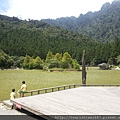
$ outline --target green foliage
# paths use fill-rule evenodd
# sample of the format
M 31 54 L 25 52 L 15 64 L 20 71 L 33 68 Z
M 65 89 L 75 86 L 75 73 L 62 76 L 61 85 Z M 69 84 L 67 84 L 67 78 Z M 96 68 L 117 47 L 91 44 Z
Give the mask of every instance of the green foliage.
M 118 61 L 116 62 L 120 64 L 120 55 L 118 55 L 116 59 Z
M 70 30 L 76 31 L 85 35 L 87 35 L 92 38 L 98 40 L 96 41 L 105 42 L 109 42 L 114 41 L 115 37 L 116 37 L 120 36 L 120 26 L 119 28 L 120 22 L 120 1 L 118 0 L 116 0 L 111 3 L 111 4 L 107 2 L 102 6 L 101 10 L 100 10 L 96 12 L 89 12 L 86 14 L 80 14 L 80 16 L 78 18 L 72 17 L 59 18 L 55 20 L 49 19 L 42 20 L 52 25 L 56 25 L 64 28 Z
M 74 59 L 74 61 L 68 52 L 65 52 L 62 57 L 62 54 L 56 53 L 54 56 L 51 51 L 49 51 L 46 58 L 47 58 L 46 63 L 45 63 L 48 67 L 49 68 L 70 68 L 79 69 L 78 65 L 79 67 L 79 62 L 78 64 L 77 60 Z
M 28 55 L 26 55 L 23 63 L 23 68 L 29 69 L 29 64 L 31 67 L 30 63 L 31 61 L 31 57 Z
M 46 55 L 49 50 L 53 51 L 53 53 L 58 53 L 58 52 L 62 54 L 67 51 L 68 52 L 75 58 L 76 58 L 76 56 L 77 52 L 83 50 L 83 49 L 88 47 L 92 44 L 93 48 L 95 46 L 96 42 L 97 41 L 93 40 L 90 38 L 74 32 L 63 29 L 59 27 L 53 26 L 47 25 L 49 24 L 42 22 L 44 21 L 39 21 L 35 20 L 25 21 L 5 16 L 0 15 L 0 48 L 8 54 L 8 55 L 13 56 L 24 56 L 27 54 L 34 57 L 39 56 L 43 59 L 46 60 L 49 59 L 49 55 L 46 59 Z M 77 58 L 77 60 L 80 61 L 81 52 Z
M 57 53 L 54 55 L 53 54 L 50 50 L 49 51 L 46 56 L 46 60 L 44 63 L 42 60 L 38 55 L 35 59 L 31 57 L 28 55 L 25 56 L 23 64 L 23 68 L 28 69 L 41 69 L 45 70 L 53 68 L 69 68 L 80 69 L 79 66 L 79 64 L 76 59 L 72 59 L 72 58 L 68 52 L 66 52 L 63 54 L 63 58 L 61 54 Z
M 113 65 L 113 59 L 111 58 L 108 59 L 108 64 L 111 65 Z
M 62 61 L 67 61 L 70 65 L 72 61 L 72 58 L 68 52 L 65 52 L 63 55 Z
M 24 59 L 23 66 L 23 68 L 28 69 L 43 69 L 43 62 L 39 56 L 38 55 L 35 59 L 31 57 L 28 55 L 26 55 Z
M 57 59 L 59 61 L 63 60 L 62 59 L 62 54 L 56 53 L 55 57 L 54 55 L 55 59 Z
M 72 59 L 72 64 L 74 69 L 80 70 L 80 66 L 77 60 L 76 59 Z
M 44 64 L 42 60 L 38 55 L 35 60 L 35 69 L 43 69 L 43 64 Z
M 50 59 L 48 63 L 48 68 L 51 68 L 49 69 L 54 68 L 60 68 L 60 64 L 61 62 L 56 59 Z
M 71 67 L 68 65 L 70 65 L 68 61 L 63 61 L 62 59 L 61 66 L 63 69 Z
M 9 68 L 11 68 L 12 65 L 13 67 L 14 61 L 10 56 L 5 53 L 0 49 L 0 69 Z
M 80 16 L 77 20 L 74 16 L 70 19 L 66 17 L 67 21 L 65 25 L 70 25 L 72 25 L 68 27 L 72 30 L 72 28 L 77 26 L 80 31 L 84 34 L 84 30 L 90 30 L 86 27 L 92 27 L 92 28 L 90 29 L 92 33 L 88 36 L 83 35 L 78 33 L 79 32 L 69 31 L 67 30 L 57 26 L 53 26 L 46 23 L 41 20 L 42 21 L 32 20 L 27 21 L 25 20 L 21 20 L 15 17 L 9 17 L 1 15 L 0 16 L 0 49 L 1 49 L 8 55 L 13 59 L 13 64 L 11 64 L 15 67 L 22 67 L 22 62 L 24 68 L 29 69 L 37 69 L 48 68 L 49 65 L 54 66 L 66 68 L 70 68 L 73 67 L 72 62 L 72 58 L 77 60 L 79 64 L 81 64 L 82 52 L 84 50 L 86 50 L 86 64 L 95 65 L 97 65 L 104 62 L 108 63 L 111 58 L 113 65 L 117 65 L 116 57 L 120 54 L 120 42 L 119 31 L 113 33 L 118 35 L 113 36 L 112 42 L 104 42 L 103 44 L 104 39 L 100 42 L 96 41 L 98 40 L 100 41 L 97 36 L 96 40 L 91 39 L 92 36 L 97 35 L 98 30 L 100 35 L 101 34 L 99 30 L 95 27 L 93 27 L 91 22 L 93 22 L 104 30 L 106 30 L 101 26 L 106 24 L 108 27 L 107 23 L 103 22 L 102 21 L 103 19 L 105 22 L 105 17 L 102 17 L 101 21 L 100 21 L 97 15 L 95 19 L 94 17 L 94 13 L 89 13 L 85 15 L 80 15 Z M 24 57 L 27 54 L 33 58 L 30 57 L 30 61 L 28 63 L 24 61 L 25 62 L 23 64 Z M 36 64 L 35 58 L 40 55 L 41 60 L 45 61 L 39 65 L 38 61 Z M 66 51 L 71 55 L 69 56 L 67 62 L 66 59 L 63 55 Z M 106 32 L 111 30 L 112 26 L 105 31 L 103 32 L 109 36 L 113 34 L 110 34 L 106 33 Z M 62 20 L 63 24 L 64 22 L 64 18 L 62 18 L 55 20 L 58 22 Z M 97 20 L 102 23 L 102 25 L 100 25 L 97 21 Z M 70 24 L 74 19 L 74 24 Z M 119 26 L 119 21 L 115 24 Z M 100 14 L 100 12 L 96 12 L 96 14 Z M 94 28 L 94 33 L 91 29 Z M 97 18 L 98 18 L 95 22 L 94 20 Z M 79 25 L 81 25 L 81 28 L 79 28 Z M 111 22 L 110 26 L 113 25 Z M 117 10 L 118 8 L 120 6 L 117 6 Z M 11 65 L 8 65 L 8 67 L 11 66 Z M 89 18 L 91 19 L 93 20 L 89 20 Z M 4 57 L 2 58 L 0 59 L 4 59 Z M 69 58 L 70 56 L 70 60 L 69 62 Z M 56 65 L 59 64 L 58 66 Z M 2 65 L 5 66 L 7 65 Z
M 48 62 L 52 59 L 54 58 L 53 54 L 49 49 L 49 53 L 48 51 L 46 58 L 46 62 Z
M 11 56 L 11 57 L 14 61 L 14 65 L 13 65 L 16 69 L 16 67 L 21 68 L 22 66 L 23 60 L 24 62 L 24 57 L 23 56 L 17 57 L 19 56 Z
M 72 68 L 72 65 L 71 67 L 72 63 L 72 58 L 68 52 L 66 52 L 63 54 L 62 63 L 62 68 Z

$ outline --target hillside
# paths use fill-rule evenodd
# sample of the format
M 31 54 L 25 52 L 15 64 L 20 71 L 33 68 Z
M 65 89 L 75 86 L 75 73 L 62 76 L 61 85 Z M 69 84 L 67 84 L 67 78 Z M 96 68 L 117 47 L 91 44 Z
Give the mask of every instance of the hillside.
M 41 21 L 35 20 L 31 20 L 27 21 L 25 20 L 21 20 L 16 17 L 10 17 L 2 15 L 0 15 L 0 49 L 4 51 L 0 53 L 0 64 L 1 64 L 3 60 L 6 61 L 11 64 L 12 60 L 10 58 L 10 61 L 5 58 L 9 58 L 8 57 L 7 55 L 11 56 L 16 59 L 20 59 L 19 61 L 23 60 L 20 56 L 30 55 L 31 57 L 36 58 L 38 55 L 44 61 L 49 50 L 54 54 L 59 53 L 63 55 L 66 51 L 70 54 L 73 59 L 76 59 L 81 65 L 81 61 L 83 50 L 86 50 L 86 62 L 87 64 L 96 65 L 102 62 L 109 62 L 112 64 L 116 64 L 116 58 L 120 53 L 120 38 L 116 37 L 114 42 L 110 43 L 102 43 L 90 38 L 90 37 L 85 35 L 64 29 L 58 26 L 53 26 L 47 23 L 45 23 L 42 19 Z M 17 56 L 18 57 L 13 57 L 13 56 Z M 73 19 L 75 19 L 74 16 Z
M 92 38 L 98 41 L 103 42 L 111 42 L 115 40 L 117 38 L 115 37 L 120 37 L 120 0 L 116 0 L 111 3 L 112 4 L 108 3 L 108 2 L 103 5 L 99 11 L 95 12 L 89 12 L 86 14 L 79 14 L 81 15 L 77 18 L 73 16 L 71 17 L 59 18 L 55 20 L 49 19 L 42 20 L 52 25 L 56 25 L 62 27 L 66 29 L 75 31 L 82 34 L 87 35 Z
M 79 51 L 79 55 L 82 56 L 82 52 L 85 48 L 90 46 L 94 48 L 94 47 L 97 43 L 96 41 L 86 36 L 70 31 L 64 29 L 59 27 L 53 26 L 50 25 L 42 21 L 32 20 L 27 21 L 25 20 L 21 20 L 15 17 L 11 17 L 0 15 L 0 49 L 1 49 L 6 53 L 12 56 L 16 56 L 14 55 L 20 56 L 24 56 L 27 54 L 28 54 L 35 57 L 39 55 L 42 59 L 45 59 L 46 55 L 50 49 L 53 53 L 53 54 L 58 52 L 61 53 L 68 52 L 72 55 L 71 56 L 77 57 L 76 56 L 77 51 Z

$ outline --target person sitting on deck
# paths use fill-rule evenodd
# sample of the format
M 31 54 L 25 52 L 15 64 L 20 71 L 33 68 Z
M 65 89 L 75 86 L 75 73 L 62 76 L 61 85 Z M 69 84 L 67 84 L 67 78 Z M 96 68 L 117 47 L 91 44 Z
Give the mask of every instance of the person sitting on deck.
M 20 90 L 18 92 L 19 97 L 24 97 L 24 93 L 27 89 L 27 87 L 24 80 L 23 82 L 22 80 L 22 85 Z
M 15 89 L 12 89 L 12 92 L 10 94 L 10 101 L 15 99 Z

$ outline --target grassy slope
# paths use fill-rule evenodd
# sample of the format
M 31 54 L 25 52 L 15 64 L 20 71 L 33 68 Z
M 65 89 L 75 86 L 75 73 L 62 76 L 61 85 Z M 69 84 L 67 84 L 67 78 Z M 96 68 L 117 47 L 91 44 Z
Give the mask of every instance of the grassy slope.
M 1 86 L 0 95 L 0 100 L 4 100 L 9 99 L 9 95 L 11 91 L 12 88 L 15 88 L 17 93 L 18 89 L 19 90 L 22 81 L 25 80 L 28 87 L 28 90 L 38 89 L 42 88 L 46 88 L 56 86 L 71 84 L 81 84 L 81 76 L 82 72 L 47 72 L 36 70 L 0 70 L 0 82 Z M 119 78 L 120 71 L 110 70 L 98 70 L 98 68 L 89 68 L 87 71 L 87 84 L 120 84 L 120 76 Z

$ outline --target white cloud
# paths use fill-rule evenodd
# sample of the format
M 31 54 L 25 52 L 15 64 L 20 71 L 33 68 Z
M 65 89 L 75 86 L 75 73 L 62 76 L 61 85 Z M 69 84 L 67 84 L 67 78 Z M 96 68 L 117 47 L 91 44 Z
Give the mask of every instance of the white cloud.
M 100 10 L 101 6 L 106 2 L 110 2 L 110 3 L 114 0 L 99 0 L 99 3 L 98 0 L 10 0 L 10 6 L 11 6 L 9 10 L 5 13 L 3 13 L 9 16 L 13 16 L 20 17 L 23 19 L 29 19 L 27 18 L 34 19 L 39 19 L 37 20 L 50 18 L 54 19 L 56 18 L 70 16 L 74 16 L 78 17 L 81 13 L 85 14 L 86 13 L 89 11 L 96 11 Z

